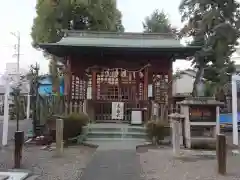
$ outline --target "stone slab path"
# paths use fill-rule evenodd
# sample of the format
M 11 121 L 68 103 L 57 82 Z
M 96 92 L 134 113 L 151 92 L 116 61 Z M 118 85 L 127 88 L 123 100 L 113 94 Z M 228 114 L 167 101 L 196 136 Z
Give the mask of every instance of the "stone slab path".
M 129 146 L 129 145 L 125 146 L 123 142 L 116 143 L 118 142 L 109 142 L 105 143 L 101 143 L 95 154 L 93 158 L 86 168 L 82 175 L 81 180 L 143 180 L 141 177 L 141 167 L 139 158 L 137 154 L 136 153 L 136 146 Z M 119 150 L 118 151 L 116 147 L 120 147 L 121 145 L 121 149 Z M 134 141 L 133 144 L 135 144 Z

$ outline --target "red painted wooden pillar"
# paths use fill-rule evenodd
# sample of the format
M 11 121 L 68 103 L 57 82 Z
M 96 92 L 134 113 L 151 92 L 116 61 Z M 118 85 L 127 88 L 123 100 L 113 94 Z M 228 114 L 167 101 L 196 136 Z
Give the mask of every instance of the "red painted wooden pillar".
M 97 99 L 97 71 L 94 67 L 94 69 L 92 69 L 92 99 L 95 100 Z
M 148 69 L 148 86 L 152 85 L 151 86 L 151 92 L 148 91 L 147 93 L 148 103 L 148 120 L 150 120 L 152 116 L 152 105 L 153 93 L 152 88 L 153 90 L 153 71 L 152 66 L 149 66 Z M 148 95 L 151 95 L 151 98 L 148 97 Z M 150 93 L 152 94 L 149 94 Z
M 153 89 L 153 70 L 152 66 L 149 66 L 148 71 L 148 85 L 151 85 Z M 152 95 L 153 97 L 153 92 Z M 148 94 L 147 95 L 148 97 Z
M 145 101 L 148 100 L 148 83 L 149 77 L 148 76 L 148 72 L 149 68 L 148 70 L 149 67 L 146 67 L 144 71 L 144 88 L 143 97 Z
M 169 61 L 168 77 L 168 85 L 169 83 L 168 88 L 168 106 L 170 111 L 168 112 L 171 113 L 172 113 L 173 107 L 173 101 L 172 92 L 172 88 L 173 80 L 172 82 L 173 78 L 173 70 L 172 66 L 173 62 L 171 58 Z
M 140 91 L 139 93 L 140 89 L 139 87 L 140 85 L 140 80 L 139 73 L 135 73 L 136 83 L 136 93 L 135 97 L 136 95 L 135 99 L 136 103 L 136 108 L 138 108 L 138 106 L 140 98 Z
M 119 68 L 118 70 L 118 82 L 119 86 L 118 95 L 118 99 L 119 101 L 122 100 L 122 96 L 121 98 L 122 95 L 121 93 L 122 89 L 121 91 L 122 87 L 122 75 L 121 74 L 122 72 Z

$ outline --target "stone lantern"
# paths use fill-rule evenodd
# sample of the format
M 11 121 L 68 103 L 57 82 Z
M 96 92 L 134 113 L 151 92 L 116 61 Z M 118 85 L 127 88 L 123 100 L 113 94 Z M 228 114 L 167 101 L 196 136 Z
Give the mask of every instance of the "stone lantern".
M 182 129 L 183 125 L 182 127 L 183 121 L 181 120 L 184 120 L 185 116 L 178 113 L 173 113 L 168 116 L 170 118 L 170 122 L 172 130 L 172 142 L 173 150 L 173 154 L 177 156 L 180 154 L 180 147 L 183 142 L 183 131 Z

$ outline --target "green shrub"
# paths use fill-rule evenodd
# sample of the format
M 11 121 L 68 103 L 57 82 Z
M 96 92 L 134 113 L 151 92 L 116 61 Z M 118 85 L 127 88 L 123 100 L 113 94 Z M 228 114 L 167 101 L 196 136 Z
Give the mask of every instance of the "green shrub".
M 89 118 L 87 114 L 80 112 L 82 113 L 72 113 L 64 118 L 64 120 L 71 121 L 77 123 L 79 123 L 83 126 L 87 125 L 89 121 Z
M 152 120 L 148 122 L 147 123 L 146 127 L 146 131 L 148 138 L 154 143 L 152 144 L 160 143 L 161 140 L 164 140 L 164 136 L 165 137 L 170 134 L 169 132 L 169 128 L 168 128 L 166 123 L 160 121 L 156 121 Z
M 73 138 L 81 134 L 82 132 L 82 127 L 88 124 L 89 120 L 89 118 L 87 114 L 80 112 L 82 113 L 72 113 L 64 117 L 65 116 L 59 116 L 53 115 L 49 117 L 48 116 L 47 122 L 51 135 L 55 141 L 56 125 L 56 119 L 60 118 L 64 120 L 63 138 L 65 141 L 69 139 L 69 138 Z
M 64 140 L 75 137 L 81 134 L 82 132 L 82 127 L 87 125 L 89 121 L 89 116 L 84 113 L 72 113 L 64 118 L 64 126 L 63 135 Z

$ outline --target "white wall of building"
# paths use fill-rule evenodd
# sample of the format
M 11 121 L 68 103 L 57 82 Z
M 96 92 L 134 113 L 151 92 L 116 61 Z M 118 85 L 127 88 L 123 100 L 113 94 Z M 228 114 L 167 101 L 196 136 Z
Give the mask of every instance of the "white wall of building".
M 195 79 L 193 76 L 186 74 L 182 74 L 179 78 L 173 81 L 173 88 L 172 86 L 173 92 L 173 96 L 177 94 L 185 94 L 192 93 L 193 88 L 193 84 Z

